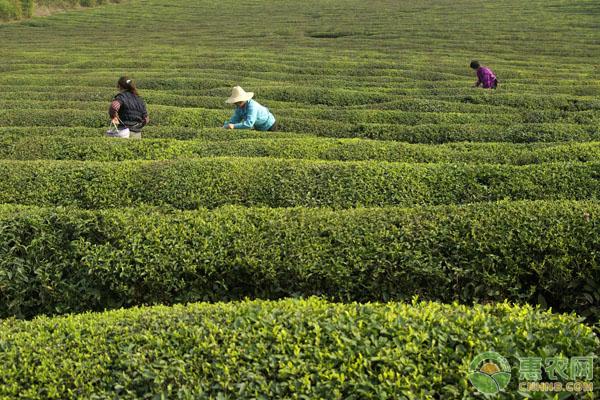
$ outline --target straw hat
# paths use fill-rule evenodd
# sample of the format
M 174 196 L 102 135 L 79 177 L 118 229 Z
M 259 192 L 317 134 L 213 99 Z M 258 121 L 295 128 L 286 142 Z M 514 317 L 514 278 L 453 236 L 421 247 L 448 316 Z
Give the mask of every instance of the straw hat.
M 226 100 L 226 103 L 232 104 L 237 102 L 250 100 L 254 95 L 254 93 L 252 92 L 245 92 L 244 89 L 239 86 L 234 86 L 236 87 L 233 87 L 231 96 Z

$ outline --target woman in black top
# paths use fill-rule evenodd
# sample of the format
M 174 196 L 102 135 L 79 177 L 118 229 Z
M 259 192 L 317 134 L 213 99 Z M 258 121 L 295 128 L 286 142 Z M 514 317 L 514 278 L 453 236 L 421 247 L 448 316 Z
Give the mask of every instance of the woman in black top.
M 109 115 L 113 123 L 118 126 L 119 130 L 129 128 L 131 133 L 129 137 L 141 137 L 141 130 L 149 121 L 148 113 L 145 102 L 139 96 L 135 83 L 129 77 L 121 77 L 118 81 L 117 87 L 121 91 L 113 99 L 109 109 Z

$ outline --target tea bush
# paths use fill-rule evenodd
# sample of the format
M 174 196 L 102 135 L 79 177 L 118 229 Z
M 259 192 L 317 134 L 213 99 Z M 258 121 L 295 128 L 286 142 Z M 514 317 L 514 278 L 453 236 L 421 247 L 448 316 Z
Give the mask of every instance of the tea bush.
M 0 21 L 5 21 L 17 19 L 21 18 L 22 12 L 20 0 L 0 0 Z
M 211 398 L 234 399 L 278 398 L 379 399 L 417 398 L 424 399 L 475 397 L 474 389 L 467 380 L 468 363 L 479 352 L 494 350 L 505 356 L 513 368 L 513 378 L 518 372 L 519 356 L 548 357 L 568 354 L 593 355 L 600 345 L 591 329 L 583 325 L 573 315 L 556 315 L 526 306 L 503 304 L 469 307 L 425 302 L 374 304 L 335 304 L 315 299 L 277 301 L 252 301 L 167 307 L 163 306 L 54 318 L 38 318 L 29 322 L 9 320 L 0 322 L 0 397 L 61 399 L 74 397 L 135 399 L 142 398 Z M 512 379 L 506 393 L 499 394 L 501 399 L 518 399 L 516 379 Z
M 198 129 L 182 127 L 154 126 L 144 127 L 143 138 L 154 138 L 186 140 L 199 139 L 205 141 L 233 141 L 243 139 L 269 138 L 273 139 L 284 138 L 305 138 L 315 136 L 307 133 L 271 132 L 261 132 L 253 130 L 240 130 L 230 131 L 219 128 Z M 28 140 L 30 136 L 33 141 L 36 137 L 41 140 L 45 139 L 50 141 L 54 139 L 59 140 L 69 138 L 105 139 L 98 134 L 99 128 L 91 128 L 83 126 L 65 127 L 41 126 L 22 127 L 18 126 L 11 127 L 0 127 L 0 140 L 5 141 L 11 141 L 17 138 Z M 101 136 L 107 129 L 107 127 L 100 129 Z M 3 149 L 2 151 L 7 151 L 10 149 Z
M 598 254 L 595 250 L 599 245 L 600 207 L 597 202 L 508 202 L 408 209 L 383 208 L 337 211 L 322 209 L 280 209 L 227 207 L 211 211 L 167 212 L 146 208 L 97 211 L 0 206 L 0 316 L 30 317 L 42 313 L 68 313 L 136 305 L 184 303 L 190 301 L 318 295 L 337 300 L 377 301 L 406 300 L 414 296 L 448 302 L 456 300 L 467 303 L 509 300 L 549 306 L 555 311 L 575 311 L 595 321 L 600 315 L 598 288 L 600 273 Z
M 189 131 L 199 136 L 200 140 L 145 139 L 141 141 L 131 141 L 92 137 L 68 137 L 70 132 L 86 136 L 75 128 L 60 131 L 61 136 L 36 136 L 2 135 L 0 129 L 0 160 L 65 160 L 98 161 L 151 160 L 214 157 L 265 157 L 295 159 L 343 160 L 347 161 L 374 160 L 395 162 L 426 163 L 454 162 L 522 165 L 574 161 L 600 161 L 600 143 L 540 143 L 524 144 L 502 143 L 454 143 L 438 145 L 412 144 L 390 141 L 375 141 L 360 139 L 342 139 L 287 136 L 283 133 L 275 134 L 270 133 L 262 134 L 250 131 L 226 132 L 219 130 L 201 132 Z M 156 129 L 149 129 L 150 134 L 154 133 Z
M 181 209 L 212 208 L 227 204 L 273 207 L 291 207 L 295 206 L 344 208 L 357 207 L 373 207 L 390 205 L 409 206 L 424 204 L 458 204 L 498 200 L 545 199 L 549 200 L 570 199 L 576 200 L 597 199 L 600 195 L 600 163 L 549 163 L 521 166 L 482 164 L 411 164 L 370 161 L 366 162 L 352 162 L 255 158 L 208 158 L 204 159 L 149 161 L 126 161 L 117 163 L 62 161 L 0 161 L 0 203 L 12 203 L 45 206 L 73 206 L 91 209 L 132 206 L 146 204 Z

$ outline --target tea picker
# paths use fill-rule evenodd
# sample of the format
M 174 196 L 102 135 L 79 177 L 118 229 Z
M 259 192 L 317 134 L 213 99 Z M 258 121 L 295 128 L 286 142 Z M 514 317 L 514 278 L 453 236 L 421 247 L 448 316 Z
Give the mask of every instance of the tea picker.
M 253 129 L 261 131 L 275 131 L 277 128 L 277 123 L 272 113 L 266 108 L 253 99 L 254 92 L 247 92 L 239 86 L 235 86 L 232 90 L 232 94 L 226 101 L 226 103 L 235 105 L 235 110 L 233 115 L 230 120 L 225 122 L 223 127 L 226 129 Z
M 487 67 L 480 65 L 479 61 L 474 60 L 470 62 L 470 67 L 475 70 L 477 75 L 478 79 L 474 86 L 477 87 L 496 89 L 498 84 L 498 80 L 496 76 L 492 71 L 492 70 Z
M 140 97 L 134 82 L 130 79 L 126 77 L 122 77 L 118 80 L 117 87 L 120 91 L 113 99 L 108 112 L 111 119 L 111 129 L 106 132 L 106 136 L 124 138 L 141 138 L 141 129 L 149 122 L 149 118 L 145 102 Z

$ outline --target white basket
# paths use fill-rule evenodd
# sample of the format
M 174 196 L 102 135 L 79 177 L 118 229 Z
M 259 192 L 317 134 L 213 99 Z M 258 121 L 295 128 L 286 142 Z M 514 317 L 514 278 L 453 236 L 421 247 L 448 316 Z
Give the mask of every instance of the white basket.
M 121 138 L 129 138 L 130 136 L 130 132 L 129 128 L 124 128 L 126 129 L 119 130 L 116 124 L 115 123 L 111 123 L 111 127 L 112 128 L 107 131 L 106 132 L 106 136 L 110 137 Z

